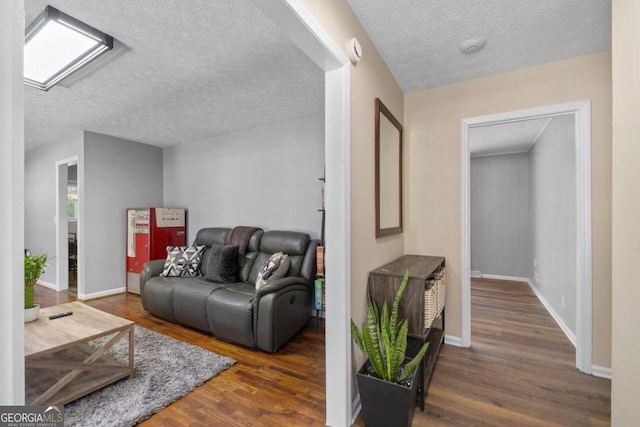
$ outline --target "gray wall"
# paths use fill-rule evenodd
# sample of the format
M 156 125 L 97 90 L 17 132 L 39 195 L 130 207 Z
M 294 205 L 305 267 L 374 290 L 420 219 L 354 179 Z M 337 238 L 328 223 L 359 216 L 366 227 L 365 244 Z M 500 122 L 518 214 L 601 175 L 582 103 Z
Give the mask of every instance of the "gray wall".
M 80 297 L 89 297 L 125 287 L 126 208 L 152 206 L 184 207 L 188 209 L 190 241 L 198 229 L 205 226 L 255 225 L 268 229 L 301 230 L 318 238 L 320 228 L 321 182 L 317 179 L 323 175 L 324 157 L 324 118 L 322 113 L 301 118 L 164 149 L 118 138 L 87 132 L 79 132 L 64 141 L 26 153 L 25 228 L 26 246 L 33 251 L 47 253 L 51 259 L 42 280 L 56 284 L 55 259 L 55 162 L 74 156 L 79 156 L 80 204 L 79 252 L 84 249 L 84 260 L 80 259 Z
M 480 271 L 484 274 L 523 277 L 529 276 L 529 238 L 528 153 L 472 158 L 470 164 L 471 269 Z
M 572 116 L 567 115 L 554 118 L 531 150 L 529 159 L 530 187 L 529 191 L 530 201 L 531 262 L 529 267 L 530 275 L 534 284 L 571 331 L 575 333 L 576 300 L 576 202 L 574 120 Z M 537 267 L 533 267 L 533 259 L 537 259 Z M 566 303 L 562 306 L 562 296 Z M 535 272 L 539 274 L 535 281 Z
M 52 284 L 56 284 L 56 227 L 54 220 L 56 213 L 56 162 L 76 156 L 81 160 L 83 149 L 83 134 L 80 130 L 59 142 L 29 151 L 25 155 L 25 247 L 29 249 L 34 253 L 44 253 L 48 255 L 48 265 L 41 279 Z
M 170 147 L 164 149 L 164 202 L 166 206 L 187 208 L 189 241 L 193 241 L 196 231 L 202 227 L 221 226 L 253 225 L 268 229 L 279 229 L 304 231 L 318 238 L 320 231 L 321 182 L 317 179 L 323 175 L 324 159 L 324 117 L 322 113 L 296 119 Z
M 84 192 L 84 203 L 80 202 L 84 210 L 80 225 L 81 231 L 79 235 L 84 236 L 85 272 L 85 294 L 89 295 L 124 287 L 126 280 L 126 207 L 162 206 L 162 148 L 85 131 L 84 142 Z M 84 242 L 80 241 L 80 251 Z

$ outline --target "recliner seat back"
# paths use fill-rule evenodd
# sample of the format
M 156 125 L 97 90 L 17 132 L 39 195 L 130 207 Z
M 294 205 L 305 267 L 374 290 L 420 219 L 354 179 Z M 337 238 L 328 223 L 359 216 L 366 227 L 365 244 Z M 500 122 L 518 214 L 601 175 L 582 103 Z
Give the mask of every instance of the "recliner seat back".
M 311 240 L 308 234 L 300 232 L 272 230 L 264 233 L 260 243 L 260 247 L 248 277 L 248 283 L 255 284 L 259 271 L 273 253 L 282 252 L 289 255 L 290 265 L 285 277 L 292 276 L 299 276 L 311 281 L 314 274 L 313 267 L 308 265 L 309 263 L 303 263 L 309 244 Z

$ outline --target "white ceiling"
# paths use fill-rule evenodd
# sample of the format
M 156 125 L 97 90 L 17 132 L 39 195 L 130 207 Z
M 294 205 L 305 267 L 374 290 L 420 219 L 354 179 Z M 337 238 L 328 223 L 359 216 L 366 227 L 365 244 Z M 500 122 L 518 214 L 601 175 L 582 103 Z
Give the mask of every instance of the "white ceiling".
M 469 130 L 468 140 L 471 157 L 480 157 L 492 155 L 523 153 L 527 152 L 535 143 L 539 137 L 545 130 L 552 118 L 540 118 L 499 124 L 486 126 L 474 127 Z
M 49 4 L 113 36 L 117 40 L 115 49 L 47 92 L 25 87 L 25 137 L 27 150 L 62 139 L 74 131 L 87 130 L 160 146 L 168 146 L 316 113 L 323 110 L 324 75 L 270 20 L 259 12 L 251 0 L 48 0 L 25 0 L 27 25 Z M 428 0 L 347 0 L 358 16 L 405 93 L 610 49 L 611 0 Z M 477 36 L 487 37 L 488 42 L 484 50 L 472 55 L 462 54 L 458 48 L 463 40 Z
M 60 140 L 76 130 L 87 130 L 160 146 L 168 146 L 321 112 L 324 104 L 324 73 L 248 0 L 47 0 L 25 0 L 27 26 L 48 4 L 109 34 L 116 39 L 116 47 L 78 73 L 47 92 L 25 86 L 25 138 L 27 150 Z
M 348 1 L 404 92 L 408 93 L 583 55 L 611 50 L 611 0 L 353 0 Z M 487 38 L 486 48 L 475 54 L 462 54 L 459 49 L 462 41 L 475 37 Z

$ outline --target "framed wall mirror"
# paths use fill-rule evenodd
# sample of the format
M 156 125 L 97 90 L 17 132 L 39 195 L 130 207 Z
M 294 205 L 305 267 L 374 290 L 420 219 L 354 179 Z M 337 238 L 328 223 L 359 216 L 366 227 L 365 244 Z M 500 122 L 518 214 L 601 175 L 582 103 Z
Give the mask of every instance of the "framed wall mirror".
M 403 172 L 402 163 L 402 139 L 403 133 L 401 124 L 381 101 L 380 99 L 376 99 L 375 106 L 375 199 L 376 221 L 376 238 L 401 233 L 403 224 L 402 176 Z

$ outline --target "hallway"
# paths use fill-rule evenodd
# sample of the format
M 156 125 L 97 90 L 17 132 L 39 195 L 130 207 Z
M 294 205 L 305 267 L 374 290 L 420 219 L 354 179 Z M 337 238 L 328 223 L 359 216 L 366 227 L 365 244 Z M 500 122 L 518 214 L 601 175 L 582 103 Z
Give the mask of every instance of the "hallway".
M 496 426 L 610 426 L 610 380 L 590 376 L 579 372 L 575 366 L 575 349 L 533 293 L 526 283 L 472 278 L 472 348 L 466 349 L 446 345 L 442 348 L 428 392 L 424 414 L 417 411 L 412 426 L 453 425 Z

